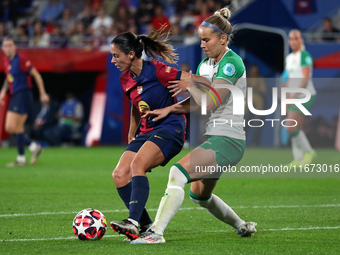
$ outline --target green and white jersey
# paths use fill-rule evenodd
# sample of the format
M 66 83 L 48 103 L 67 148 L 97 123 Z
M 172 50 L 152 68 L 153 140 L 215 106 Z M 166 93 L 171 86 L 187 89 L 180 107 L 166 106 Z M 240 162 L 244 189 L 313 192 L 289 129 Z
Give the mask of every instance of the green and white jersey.
M 212 83 L 218 79 L 224 80 L 228 83 L 237 87 L 241 90 L 244 96 L 246 95 L 246 73 L 244 64 L 241 58 L 236 53 L 229 49 L 217 64 L 214 63 L 214 59 L 205 58 L 198 67 L 197 74 L 205 77 Z M 206 125 L 206 131 L 205 135 L 209 135 L 214 136 L 214 135 L 225 136 L 241 140 L 245 140 L 244 123 L 244 115 L 233 115 L 233 98 L 230 91 L 226 97 L 222 99 L 222 105 L 213 111 L 210 111 Z M 222 120 L 228 121 L 224 124 L 221 124 Z
M 286 64 L 285 68 L 288 74 L 288 87 L 297 88 L 299 88 L 303 77 L 302 69 L 305 67 L 310 67 L 312 68 L 313 64 L 313 60 L 311 56 L 307 51 L 303 50 L 295 53 L 290 53 L 286 58 Z M 316 93 L 313 83 L 312 79 L 310 79 L 306 87 L 311 93 L 311 95 L 315 95 Z M 312 70 L 311 70 L 310 74 L 310 78 L 312 78 Z

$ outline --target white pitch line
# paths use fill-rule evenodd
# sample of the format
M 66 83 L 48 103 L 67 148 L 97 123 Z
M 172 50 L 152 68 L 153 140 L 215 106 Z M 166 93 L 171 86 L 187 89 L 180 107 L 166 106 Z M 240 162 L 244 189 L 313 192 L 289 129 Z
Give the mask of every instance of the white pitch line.
M 340 229 L 340 226 L 334 226 L 332 227 L 313 227 L 295 228 L 291 228 L 271 229 L 260 229 L 259 232 L 284 231 L 299 231 L 320 230 L 329 230 Z M 37 238 L 31 239 L 18 239 L 0 240 L 0 242 L 16 242 L 37 241 L 48 241 L 63 240 L 67 240 L 76 239 L 78 238 L 74 236 L 72 237 L 65 237 L 51 238 L 47 238 L 35 239 Z M 202 231 L 182 232 L 171 232 L 165 234 L 167 235 L 190 234 L 214 233 L 227 232 L 235 232 L 232 230 L 214 230 L 212 231 Z M 124 235 L 105 235 L 105 238 L 109 238 L 114 237 L 112 238 L 120 237 L 124 238 Z
M 280 205 L 258 206 L 230 206 L 234 209 L 268 209 L 289 208 L 315 208 L 340 207 L 340 204 L 322 204 L 318 205 Z M 12 217 L 31 216 L 54 215 L 69 214 L 76 214 L 80 211 L 74 212 L 76 211 L 70 212 L 66 212 L 60 211 L 62 212 L 43 212 L 27 214 L 2 214 L 1 213 L 0 218 L 5 217 Z M 100 211 L 103 213 L 113 213 L 128 212 L 127 208 L 120 210 L 106 210 Z M 199 209 L 197 210 L 203 209 L 201 210 L 205 209 L 201 207 L 189 207 L 185 208 L 181 208 L 178 210 L 192 210 Z M 157 211 L 157 209 L 153 208 L 149 209 L 146 210 L 150 211 Z

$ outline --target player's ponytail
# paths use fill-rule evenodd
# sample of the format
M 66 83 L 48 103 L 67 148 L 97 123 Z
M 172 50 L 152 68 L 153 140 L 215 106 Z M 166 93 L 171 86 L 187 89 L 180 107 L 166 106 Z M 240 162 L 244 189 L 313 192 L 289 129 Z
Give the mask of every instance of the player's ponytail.
M 161 28 L 155 31 L 151 32 L 148 36 L 144 35 L 139 36 L 141 41 L 143 44 L 145 53 L 154 60 L 156 60 L 158 56 L 164 59 L 166 62 L 175 64 L 176 63 L 178 59 L 178 55 L 174 52 L 174 49 L 171 44 L 167 43 L 170 33 L 168 32 L 164 32 L 164 29 L 167 27 L 163 25 Z
M 229 21 L 231 14 L 230 10 L 226 7 L 217 11 L 211 16 L 206 19 L 201 25 L 210 27 L 213 29 L 213 33 L 218 33 L 222 35 L 224 34 L 228 37 L 227 40 L 228 44 L 230 42 L 232 35 L 232 26 Z
M 148 35 L 136 35 L 130 32 L 126 32 L 119 35 L 112 40 L 111 43 L 117 45 L 124 54 L 128 54 L 130 51 L 134 51 L 137 58 L 141 58 L 143 50 L 152 60 L 156 60 L 158 56 L 164 59 L 166 62 L 175 64 L 178 59 L 178 55 L 174 51 L 174 49 L 171 44 L 167 43 L 169 36 L 169 32 L 164 32 L 165 26 L 163 26 L 157 30 L 152 32 Z

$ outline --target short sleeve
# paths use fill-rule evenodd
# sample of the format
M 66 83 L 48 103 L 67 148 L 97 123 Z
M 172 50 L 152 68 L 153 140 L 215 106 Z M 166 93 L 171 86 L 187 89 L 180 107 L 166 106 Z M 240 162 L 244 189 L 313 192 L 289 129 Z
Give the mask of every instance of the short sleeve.
M 309 67 L 313 65 L 313 60 L 310 54 L 306 51 L 302 51 L 301 54 L 301 67 Z
M 220 79 L 224 80 L 233 85 L 235 85 L 238 79 L 242 77 L 244 73 L 245 69 L 244 65 L 241 59 L 236 58 L 234 57 L 230 57 L 232 58 L 227 58 L 223 59 L 219 65 L 219 66 L 215 79 Z
M 156 73 L 157 77 L 162 84 L 167 87 L 170 85 L 169 81 L 179 80 L 182 72 L 177 70 L 178 69 L 169 66 L 163 63 L 155 61 L 153 61 L 154 66 L 155 64 L 156 69 Z

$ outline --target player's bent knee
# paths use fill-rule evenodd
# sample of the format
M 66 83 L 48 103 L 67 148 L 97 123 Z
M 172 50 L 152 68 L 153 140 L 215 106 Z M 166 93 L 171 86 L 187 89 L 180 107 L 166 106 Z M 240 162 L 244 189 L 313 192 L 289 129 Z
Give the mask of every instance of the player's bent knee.
M 170 169 L 169 175 L 168 186 L 179 186 L 184 188 L 185 186 L 188 182 L 188 177 L 182 172 L 186 170 L 184 169 L 180 170 L 179 166 L 175 164 Z
M 136 159 L 135 159 L 131 162 L 130 167 L 132 176 L 143 175 L 144 175 L 147 169 L 145 169 L 143 162 L 140 161 L 142 160 Z
M 194 202 L 200 206 L 204 208 L 207 208 L 209 205 L 211 200 L 211 196 L 207 198 L 204 198 L 194 194 L 191 191 L 190 194 L 190 199 Z
M 131 177 L 131 172 L 130 174 L 129 170 L 124 170 L 120 168 L 116 168 L 112 173 L 112 177 L 114 182 L 116 186 L 120 186 L 124 185 L 129 182 L 129 181 Z
M 5 129 L 7 133 L 12 134 L 18 133 L 16 131 L 16 127 L 13 125 L 6 125 Z

